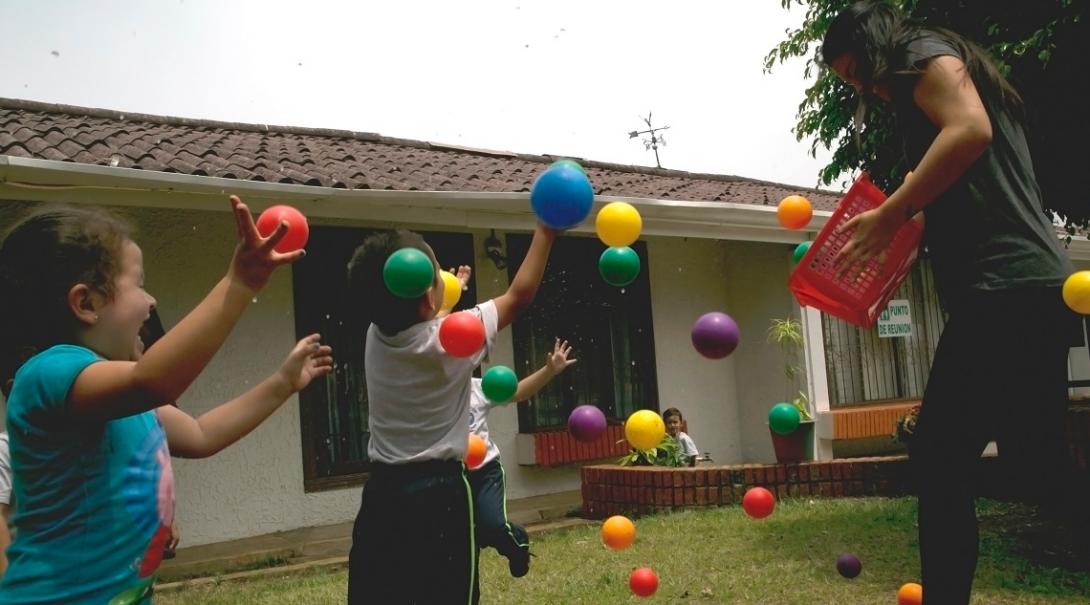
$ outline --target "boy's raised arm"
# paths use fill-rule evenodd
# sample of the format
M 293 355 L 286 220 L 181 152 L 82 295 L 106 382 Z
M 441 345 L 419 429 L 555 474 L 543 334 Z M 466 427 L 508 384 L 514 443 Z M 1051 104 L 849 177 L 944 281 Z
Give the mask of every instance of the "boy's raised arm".
M 494 299 L 497 311 L 497 328 L 503 329 L 512 323 L 519 313 L 531 304 L 539 288 L 551 247 L 559 231 L 547 227 L 539 223 L 535 231 L 527 253 L 507 291 Z

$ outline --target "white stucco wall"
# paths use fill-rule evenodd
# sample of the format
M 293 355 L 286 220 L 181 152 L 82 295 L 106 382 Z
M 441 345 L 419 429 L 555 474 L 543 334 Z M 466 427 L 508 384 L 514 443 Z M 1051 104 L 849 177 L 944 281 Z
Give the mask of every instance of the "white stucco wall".
M 740 461 L 741 449 L 738 434 L 739 411 L 738 407 L 735 353 L 723 360 L 710 360 L 698 354 L 691 343 L 691 327 L 698 317 L 710 311 L 722 311 L 738 320 L 729 302 L 728 253 L 723 241 L 655 237 L 647 238 L 660 408 L 677 407 L 686 419 L 689 433 L 701 453 L 708 452 L 716 463 L 730 463 Z M 740 349 L 746 345 L 746 329 L 740 325 Z
M 787 287 L 792 245 L 743 242 L 726 242 L 725 246 L 729 260 L 727 274 L 729 281 L 728 302 L 732 317 L 739 323 L 743 341 L 732 357 L 740 377 L 737 390 L 741 452 L 741 463 L 765 463 L 776 462 L 767 423 L 768 410 L 776 403 L 796 395 L 783 374 L 784 360 L 778 346 L 767 341 L 767 331 L 772 318 L 799 317 L 799 309 Z
M 770 319 L 798 312 L 786 286 L 791 245 L 675 238 L 647 238 L 649 259 L 661 407 L 679 407 L 685 416 L 692 436 L 701 452 L 709 452 L 716 463 L 769 462 L 775 459 L 766 423 L 768 409 L 787 395 L 782 372 L 783 363 L 778 348 L 765 341 Z M 722 360 L 709 360 L 699 355 L 691 345 L 691 326 L 701 314 L 718 310 L 731 316 L 739 324 L 740 342 L 734 354 Z

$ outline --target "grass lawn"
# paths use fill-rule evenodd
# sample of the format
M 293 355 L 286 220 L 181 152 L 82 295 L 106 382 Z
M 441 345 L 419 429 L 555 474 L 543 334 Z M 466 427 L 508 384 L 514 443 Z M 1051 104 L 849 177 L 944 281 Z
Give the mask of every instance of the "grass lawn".
M 758 604 L 895 604 L 895 591 L 904 582 L 919 581 L 915 499 L 868 499 L 782 501 L 773 516 L 761 521 L 750 520 L 738 507 L 708 508 L 637 518 L 637 543 L 623 552 L 610 551 L 600 543 L 597 525 L 562 530 L 536 539 L 531 550 L 536 554 L 529 576 L 516 580 L 509 577 L 505 560 L 490 549 L 482 557 L 482 602 L 504 604 L 613 604 L 625 602 Z M 1027 507 L 982 500 L 977 504 L 981 523 L 981 553 L 975 585 L 973 604 L 1081 604 L 1090 603 L 1090 561 L 1065 554 L 1060 533 L 1039 523 Z M 271 605 L 345 603 L 347 572 L 340 570 L 233 583 L 157 596 L 158 605 L 228 605 L 258 603 Z M 631 569 L 650 565 L 661 578 L 657 594 L 645 600 L 632 596 L 626 583 Z M 834 568 L 837 555 L 853 551 L 863 562 L 863 573 L 852 581 L 840 577 Z

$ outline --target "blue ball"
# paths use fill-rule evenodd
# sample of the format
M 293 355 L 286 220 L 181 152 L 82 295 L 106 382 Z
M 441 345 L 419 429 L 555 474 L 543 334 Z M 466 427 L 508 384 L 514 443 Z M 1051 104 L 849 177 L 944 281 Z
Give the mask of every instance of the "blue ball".
M 577 225 L 585 219 L 589 213 L 592 205 L 594 193 L 589 180 L 584 173 L 570 166 L 564 164 L 551 167 L 536 178 L 531 191 L 531 207 L 542 222 L 555 229 L 568 229 Z

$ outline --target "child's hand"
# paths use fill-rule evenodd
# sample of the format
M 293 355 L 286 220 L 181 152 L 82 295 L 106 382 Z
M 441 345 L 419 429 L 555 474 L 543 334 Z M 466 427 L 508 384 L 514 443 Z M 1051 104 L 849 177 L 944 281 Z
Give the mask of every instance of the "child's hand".
M 170 530 L 170 537 L 167 542 L 164 550 L 172 552 L 176 550 L 178 545 L 180 542 L 180 531 L 179 531 L 176 519 L 172 524 Z
M 569 359 L 568 356 L 571 352 L 571 348 L 566 340 L 562 342 L 558 337 L 555 342 L 553 352 L 547 355 L 546 363 L 554 375 L 562 373 L 567 367 L 577 362 L 577 359 Z
M 305 255 L 305 251 L 300 250 L 289 253 L 278 253 L 272 248 L 287 234 L 287 224 L 283 221 L 268 238 L 262 238 L 258 232 L 250 211 L 237 196 L 231 195 L 230 199 L 239 235 L 239 242 L 232 258 L 229 275 L 240 283 L 255 292 L 264 287 L 275 269 L 280 266 L 294 262 Z
M 331 355 L 331 347 L 320 344 L 320 334 L 313 334 L 299 341 L 285 360 L 279 370 L 279 374 L 293 393 L 301 390 L 307 386 L 316 378 L 330 373 L 333 369 L 333 359 Z
M 472 272 L 471 266 L 463 265 L 458 267 L 456 273 L 452 268 L 450 272 L 455 274 L 462 286 L 463 291 L 468 290 L 468 285 Z

